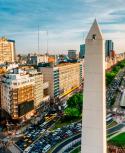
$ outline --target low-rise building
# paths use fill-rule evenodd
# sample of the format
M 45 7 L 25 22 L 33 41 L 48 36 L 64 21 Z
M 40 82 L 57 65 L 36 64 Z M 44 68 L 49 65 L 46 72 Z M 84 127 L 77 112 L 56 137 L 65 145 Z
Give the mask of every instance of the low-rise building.
M 115 54 L 114 58 L 113 56 L 111 57 L 106 57 L 105 62 L 105 66 L 106 70 L 110 69 L 111 67 L 115 65 L 119 62 L 125 59 L 125 53 L 121 53 L 119 54 Z
M 29 54 L 27 63 L 33 65 L 38 65 L 40 63 L 44 63 L 48 62 L 48 55 L 39 55 L 35 54 L 37 55 L 33 54 L 35 55 L 30 55 Z

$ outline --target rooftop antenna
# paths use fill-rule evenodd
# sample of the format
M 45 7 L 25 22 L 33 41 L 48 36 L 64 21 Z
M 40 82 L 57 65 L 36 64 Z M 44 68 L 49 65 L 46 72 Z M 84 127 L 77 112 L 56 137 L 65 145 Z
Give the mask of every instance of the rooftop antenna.
M 39 23 L 38 25 L 38 55 L 39 53 Z
M 84 33 L 83 31 L 82 43 L 83 43 L 84 39 L 85 41 Z
M 48 30 L 46 31 L 47 37 L 47 53 L 46 53 L 48 56 Z

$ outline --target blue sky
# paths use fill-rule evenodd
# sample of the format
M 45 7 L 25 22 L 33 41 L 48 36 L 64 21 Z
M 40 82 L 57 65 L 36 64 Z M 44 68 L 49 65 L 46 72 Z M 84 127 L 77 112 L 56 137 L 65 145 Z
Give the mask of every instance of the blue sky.
M 79 50 L 79 45 L 83 42 L 92 23 L 96 17 L 98 21 L 104 34 L 105 39 L 113 39 L 115 43 L 115 48 L 118 52 L 125 51 L 125 13 L 124 0 L 113 0 L 115 1 L 109 0 L 0 0 L 0 36 L 5 36 L 10 39 L 16 39 L 16 45 L 17 53 L 25 53 L 37 51 L 37 29 L 39 23 L 40 31 L 40 50 L 43 54 L 46 50 L 46 43 L 47 41 L 46 30 L 48 30 L 49 38 L 49 46 L 50 54 L 53 50 L 53 53 L 60 53 L 65 52 L 69 49 L 75 49 Z

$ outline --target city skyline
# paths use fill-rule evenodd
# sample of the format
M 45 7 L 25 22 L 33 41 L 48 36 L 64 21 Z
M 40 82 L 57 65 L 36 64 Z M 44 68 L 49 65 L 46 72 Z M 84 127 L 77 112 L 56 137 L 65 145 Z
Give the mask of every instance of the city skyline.
M 38 24 L 40 31 L 40 49 L 41 53 L 45 53 L 47 48 L 47 36 L 46 32 L 48 29 L 49 39 L 49 50 L 55 51 L 52 53 L 66 53 L 64 51 L 71 49 L 77 49 L 79 52 L 79 45 L 84 42 L 83 40 L 86 36 L 87 31 L 90 27 L 90 23 L 92 22 L 94 18 L 97 18 L 101 26 L 106 39 L 112 39 L 115 44 L 115 49 L 117 52 L 121 52 L 125 51 L 124 41 L 125 39 L 125 28 L 124 16 L 125 10 L 123 4 L 124 0 L 116 0 L 115 3 L 110 2 L 107 0 L 103 1 L 95 0 L 73 0 L 75 1 L 67 0 L 69 1 L 63 0 L 60 2 L 56 0 L 51 1 L 49 0 L 45 0 L 34 2 L 33 0 L 29 0 L 25 1 L 25 6 L 23 1 L 19 0 L 15 0 L 11 1 L 7 0 L 6 1 L 0 0 L 0 23 L 1 31 L 0 36 L 6 36 L 7 38 L 16 40 L 16 47 L 17 53 L 27 53 L 33 51 L 37 51 L 38 38 Z

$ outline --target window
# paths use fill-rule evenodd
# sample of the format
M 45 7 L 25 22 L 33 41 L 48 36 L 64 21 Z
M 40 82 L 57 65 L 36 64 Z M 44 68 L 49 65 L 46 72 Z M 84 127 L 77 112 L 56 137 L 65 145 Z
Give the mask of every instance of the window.
M 96 34 L 93 34 L 92 37 L 93 40 L 97 39 L 96 38 Z

